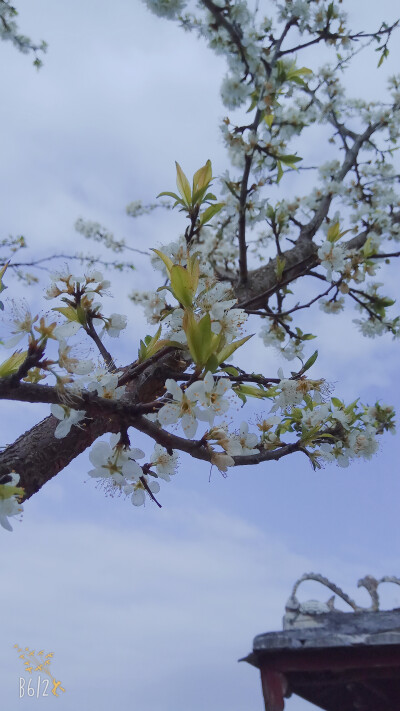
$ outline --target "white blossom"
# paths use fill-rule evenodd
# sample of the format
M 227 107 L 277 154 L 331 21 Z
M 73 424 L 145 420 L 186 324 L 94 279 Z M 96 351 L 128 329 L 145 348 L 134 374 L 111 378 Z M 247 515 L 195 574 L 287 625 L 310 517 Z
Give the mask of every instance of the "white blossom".
M 312 428 L 323 423 L 329 418 L 330 412 L 329 405 L 324 404 L 319 407 L 315 408 L 312 410 L 306 410 L 302 412 L 302 422 L 306 428 Z
M 126 449 L 121 446 L 117 446 L 120 439 L 120 434 L 112 434 L 110 440 L 110 444 L 103 441 L 96 442 L 90 451 L 89 458 L 91 462 L 97 468 L 89 471 L 89 475 L 96 478 L 111 478 L 115 484 L 120 486 L 127 483 L 126 479 L 137 481 L 143 473 L 142 469 L 135 459 L 139 459 L 145 456 L 143 451 L 139 449 Z
M 224 452 L 219 452 L 211 451 L 211 463 L 218 467 L 220 472 L 225 473 L 228 467 L 231 467 L 235 465 L 235 462 L 232 456 Z
M 318 256 L 321 261 L 321 266 L 327 270 L 327 279 L 332 280 L 332 271 L 339 272 L 345 268 L 345 252 L 342 246 L 328 241 L 326 241 L 318 250 Z
M 118 386 L 118 381 L 121 374 L 120 372 L 111 373 L 103 369 L 99 369 L 95 374 L 96 379 L 88 383 L 87 388 L 90 391 L 96 390 L 98 396 L 106 399 L 115 400 L 121 399 L 125 392 L 125 386 Z
M 170 481 L 170 477 L 176 473 L 178 453 L 174 451 L 172 455 L 168 454 L 167 450 L 159 444 L 155 444 L 153 453 L 151 456 L 152 465 L 156 468 L 156 472 L 158 476 L 166 481 Z
M 201 413 L 201 418 L 213 423 L 215 416 L 219 416 L 228 410 L 230 405 L 229 401 L 222 397 L 231 387 L 231 381 L 227 378 L 220 378 L 215 382 L 211 372 L 207 371 L 204 379 L 193 383 L 190 387 L 193 395 L 204 409 Z
M 53 332 L 54 337 L 58 340 L 64 340 L 69 337 L 76 334 L 82 326 L 79 322 L 75 321 L 67 321 L 67 322 L 56 327 Z
M 281 392 L 276 401 L 272 411 L 274 411 L 279 408 L 284 408 L 288 406 L 296 405 L 301 403 L 303 399 L 303 392 L 299 389 L 297 380 L 282 379 L 279 384 L 280 389 L 281 387 Z
M 229 440 L 227 452 L 230 455 L 244 455 L 259 454 L 259 450 L 255 447 L 258 442 L 258 436 L 254 433 L 249 433 L 248 422 L 242 422 L 239 430 L 239 434 L 232 437 Z
M 349 435 L 349 446 L 354 454 L 354 455 L 358 457 L 360 456 L 366 459 L 370 459 L 377 450 L 378 448 L 378 444 L 376 440 L 376 431 L 371 425 L 367 425 L 364 431 L 353 430 Z
M 114 313 L 106 319 L 104 327 L 105 330 L 109 336 L 114 338 L 119 337 L 121 331 L 126 328 L 127 322 L 127 316 Z
M 22 302 L 18 304 L 13 303 L 12 310 L 9 319 L 11 333 L 15 334 L 3 344 L 7 348 L 14 348 L 26 335 L 30 334 L 33 328 L 33 324 L 37 321 L 38 316 L 33 317 L 27 303 Z
M 226 75 L 222 83 L 220 92 L 224 105 L 230 109 L 234 109 L 240 106 L 248 100 L 252 91 L 251 85 L 241 80 L 242 78 Z
M 174 424 L 180 419 L 184 431 L 187 437 L 192 438 L 195 434 L 198 426 L 197 419 L 199 412 L 197 406 L 198 395 L 195 382 L 183 391 L 173 379 L 167 379 L 165 385 L 167 389 L 171 394 L 173 399 L 161 408 L 158 413 L 158 421 L 163 425 Z
M 146 500 L 146 492 L 148 496 L 148 494 L 145 487 L 141 481 L 137 481 L 139 482 L 133 484 L 129 484 L 124 487 L 124 491 L 127 495 L 131 494 L 131 501 L 133 505 L 138 507 L 144 505 Z M 148 488 L 152 494 L 157 494 L 160 489 L 158 482 L 152 481 L 146 475 L 141 478 L 145 481 Z
M 78 375 L 87 375 L 93 370 L 94 364 L 90 359 L 81 359 L 70 356 L 71 346 L 68 346 L 65 340 L 59 340 L 59 353 L 58 362 L 60 367 L 65 369 L 70 373 L 75 373 Z
M 219 310 L 214 306 L 211 310 L 210 315 L 212 319 L 211 329 L 215 334 L 223 333 L 225 337 L 233 340 L 236 336 L 238 331 L 241 327 L 248 317 L 244 309 L 230 309 L 225 311 L 221 314 Z
M 302 359 L 304 355 L 304 344 L 300 341 L 295 340 L 291 339 L 285 347 L 281 347 L 281 353 L 284 358 L 289 361 L 295 359 L 296 357 Z
M 77 424 L 84 419 L 86 415 L 86 411 L 75 410 L 64 405 L 52 404 L 51 407 L 51 412 L 53 416 L 60 420 L 60 421 L 55 430 L 54 435 L 57 439 L 62 438 L 68 435 L 72 426 Z

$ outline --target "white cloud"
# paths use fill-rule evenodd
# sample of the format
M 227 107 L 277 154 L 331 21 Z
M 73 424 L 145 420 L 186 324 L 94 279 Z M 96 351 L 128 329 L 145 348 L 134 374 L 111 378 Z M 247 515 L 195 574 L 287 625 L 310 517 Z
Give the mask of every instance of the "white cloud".
M 3 611 L 12 600 L 12 613 L 3 617 L 0 651 L 2 686 L 8 708 L 13 707 L 18 677 L 23 666 L 12 647 L 13 643 L 54 652 L 53 668 L 68 690 L 59 707 L 69 709 L 90 692 L 90 705 L 102 711 L 112 703 L 119 705 L 130 697 L 138 707 L 157 708 L 203 708 L 219 696 L 235 710 L 259 696 L 259 679 L 249 668 L 237 665 L 237 659 L 250 651 L 253 635 L 269 629 L 279 628 L 284 605 L 295 575 L 302 573 L 310 564 L 307 558 L 291 552 L 282 544 L 268 540 L 262 530 L 241 518 L 211 510 L 201 514 L 188 506 L 185 511 L 170 509 L 154 527 L 154 519 L 134 531 L 117 526 L 108 530 L 97 524 L 53 524 L 50 531 L 48 525 L 24 521 L 7 540 L 2 556 L 3 585 L 0 596 Z M 202 699 L 193 699 L 194 689 L 202 686 Z

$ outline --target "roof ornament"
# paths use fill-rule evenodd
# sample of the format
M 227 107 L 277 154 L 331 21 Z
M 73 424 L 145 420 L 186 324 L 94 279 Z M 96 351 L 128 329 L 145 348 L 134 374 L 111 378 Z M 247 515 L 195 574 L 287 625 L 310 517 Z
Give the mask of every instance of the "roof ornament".
M 365 587 L 371 598 L 371 604 L 368 608 L 360 606 L 334 583 L 327 578 L 317 573 L 306 573 L 299 578 L 295 583 L 293 587 L 292 592 L 285 606 L 285 615 L 283 619 L 283 628 L 288 629 L 294 627 L 308 627 L 320 624 L 316 616 L 331 612 L 338 612 L 334 605 L 336 595 L 352 608 L 353 612 L 375 612 L 379 610 L 379 601 L 378 588 L 381 583 L 392 583 L 400 585 L 400 578 L 393 576 L 385 576 L 378 580 L 371 575 L 367 575 L 358 581 L 357 587 Z M 296 596 L 299 585 L 308 580 L 317 581 L 329 589 L 335 594 L 325 602 L 310 600 L 301 603 Z

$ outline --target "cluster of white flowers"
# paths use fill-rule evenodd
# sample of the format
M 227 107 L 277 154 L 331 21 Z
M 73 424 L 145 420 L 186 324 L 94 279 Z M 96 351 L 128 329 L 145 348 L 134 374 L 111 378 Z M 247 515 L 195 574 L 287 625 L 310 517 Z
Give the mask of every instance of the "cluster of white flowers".
M 222 416 L 229 407 L 229 401 L 223 397 L 231 387 L 230 379 L 220 377 L 216 383 L 212 375 L 208 370 L 203 380 L 194 382 L 185 389 L 180 388 L 175 380 L 167 379 L 165 385 L 171 396 L 170 400 L 158 411 L 157 418 L 159 422 L 163 426 L 176 423 L 181 420 L 182 427 L 187 437 L 192 438 L 196 433 L 199 420 L 213 423 L 216 416 Z
M 340 245 L 327 241 L 322 244 L 318 250 L 318 256 L 321 261 L 321 266 L 326 269 L 327 274 L 326 275 L 328 280 L 332 281 L 332 271 L 341 272 L 345 266 L 345 258 L 346 254 L 344 248 Z
M 97 368 L 90 378 L 94 378 L 87 383 L 86 389 L 89 391 L 96 391 L 97 395 L 100 397 L 111 400 L 120 400 L 123 396 L 125 392 L 125 386 L 118 386 L 118 381 L 122 373 L 118 371 L 111 373 L 104 368 Z
M 92 239 L 95 241 L 103 243 L 108 249 L 117 252 L 121 252 L 125 247 L 125 240 L 116 240 L 111 232 L 101 225 L 100 223 L 79 218 L 75 224 L 76 231 L 88 239 Z
M 340 312 L 344 309 L 344 300 L 343 296 L 333 300 L 323 299 L 320 300 L 319 305 L 320 309 L 327 313 L 332 314 L 336 314 Z
M 379 446 L 376 437 L 377 432 L 372 426 L 367 426 L 362 430 L 353 429 L 344 441 L 336 441 L 333 445 L 325 443 L 319 446 L 319 454 L 323 460 L 330 462 L 335 461 L 339 466 L 344 467 L 349 466 L 350 460 L 356 458 L 363 458 L 369 460 L 376 452 Z
M 237 301 L 237 299 L 228 298 L 233 294 L 228 287 L 222 282 L 218 282 L 209 288 L 202 282 L 201 287 L 204 287 L 200 293 L 196 302 L 199 309 L 204 313 L 210 313 L 212 331 L 217 334 L 222 333 L 229 339 L 234 339 L 247 319 L 247 313 L 242 309 L 237 309 L 233 308 Z
M 142 215 L 149 214 L 155 209 L 160 206 L 160 203 L 143 204 L 141 200 L 136 200 L 129 203 L 126 207 L 126 214 L 134 218 Z M 164 208 L 170 209 L 170 205 L 166 203 L 161 203 Z
M 247 102 L 252 92 L 252 85 L 243 81 L 240 77 L 233 77 L 226 75 L 221 86 L 221 96 L 225 106 L 230 109 L 234 109 Z
M 168 482 L 171 476 L 175 474 L 178 456 L 176 452 L 170 454 L 160 445 L 156 444 L 147 469 L 148 472 L 151 467 L 155 467 L 156 473 L 152 472 L 152 476 L 144 472 L 144 465 L 140 466 L 136 460 L 145 458 L 145 454 L 141 449 L 128 447 L 124 447 L 119 434 L 112 434 L 109 443 L 103 441 L 95 442 L 89 454 L 89 459 L 96 468 L 89 471 L 89 475 L 94 478 L 99 479 L 103 482 L 110 493 L 120 492 L 130 497 L 133 505 L 140 506 L 144 504 L 146 499 L 146 494 L 157 494 L 160 489 L 158 482 L 153 477 L 161 478 Z
M 374 338 L 383 334 L 387 332 L 388 328 L 382 321 L 377 318 L 371 318 L 365 319 L 353 319 L 353 323 L 357 324 L 360 330 L 363 335 L 370 338 Z
M 295 339 L 291 339 L 285 347 L 280 349 L 281 354 L 285 359 L 290 361 L 296 358 L 302 359 L 304 355 L 304 344 L 299 340 Z
M 254 446 L 258 444 L 258 439 L 257 435 L 249 432 L 248 422 L 242 422 L 239 429 L 238 433 L 229 433 L 227 423 L 222 423 L 209 429 L 204 436 L 208 443 L 208 447 L 210 454 L 210 462 L 217 467 L 221 473 L 225 474 L 228 468 L 235 465 L 235 456 L 242 456 L 252 454 L 259 454 L 260 450 Z M 214 446 L 219 446 L 223 451 L 217 451 Z
M 88 472 L 91 476 L 97 478 L 103 478 L 112 479 L 113 483 L 118 486 L 126 485 L 129 479 L 137 482 L 143 474 L 143 470 L 135 460 L 143 458 L 145 455 L 143 451 L 139 449 L 125 449 L 121 446 L 117 446 L 120 440 L 120 434 L 113 434 L 110 438 L 110 445 L 103 441 L 96 442 L 92 448 L 89 455 L 90 461 L 96 468 Z
M 152 263 L 170 283 L 158 292 L 132 293 L 132 301 L 142 301 L 149 322 L 160 326 L 154 339 L 147 336 L 138 354 L 141 363 L 170 340 L 181 345 L 182 358 L 194 363 L 195 370 L 187 387 L 170 378 L 165 383 L 167 392 L 148 419 L 163 427 L 180 424 L 187 438 L 194 438 L 202 421 L 208 429 L 202 434 L 201 446 L 207 446 L 211 462 L 223 472 L 235 464 L 235 457 L 255 455 L 286 445 L 280 436 L 297 437 L 311 456 L 346 466 L 353 457 L 371 458 L 377 448 L 376 436 L 391 427 L 392 412 L 382 407 L 365 408 L 324 401 L 323 380 L 308 380 L 304 374 L 287 378 L 279 371 L 279 383 L 267 388 L 254 376 L 247 382 L 225 363 L 233 353 L 231 346 L 242 332 L 247 316 L 226 284 L 233 283 L 238 253 L 237 222 L 245 207 L 247 233 L 255 234 L 253 253 L 260 259 L 260 248 L 293 236 L 292 231 L 317 213 L 326 194 L 334 205 L 338 196 L 355 235 L 365 229 L 369 239 L 362 249 L 349 250 L 330 236 L 330 227 L 341 220 L 341 214 L 330 215 L 319 228 L 323 241 L 317 253 L 328 282 L 335 274 L 341 275 L 334 296 L 320 300 L 320 308 L 327 313 L 338 313 L 343 307 L 350 281 L 363 282 L 378 269 L 372 258 L 386 237 L 400 240 L 400 225 L 392 219 L 400 204 L 395 188 L 398 172 L 388 163 L 386 141 L 396 142 L 400 136 L 398 102 L 390 110 L 373 102 L 347 101 L 336 70 L 327 65 L 315 74 L 305 67 L 297 68 L 293 58 L 280 56 L 274 48 L 272 19 L 251 14 L 244 0 L 213 0 L 234 31 L 237 42 L 224 22 L 216 22 L 215 15 L 198 2 L 198 17 L 189 12 L 182 18 L 188 0 L 144 0 L 157 16 L 180 20 L 185 29 L 196 29 L 217 52 L 226 55 L 228 71 L 220 88 L 224 105 L 233 110 L 245 105 L 255 113 L 246 126 L 234 126 L 228 117 L 222 121 L 222 132 L 234 169 L 233 174 L 224 173 L 221 179 L 223 200 L 216 223 L 202 225 L 199 213 L 193 243 L 188 247 L 185 235 L 153 254 Z M 23 339 L 58 340 L 58 359 L 43 365 L 42 369 L 54 374 L 64 399 L 50 408 L 58 422 L 54 437 L 64 438 L 87 417 L 85 411 L 72 409 L 72 394 L 95 393 L 100 398 L 117 401 L 124 397 L 126 387 L 118 385 L 122 372 L 99 367 L 89 358 L 77 358 L 67 340 L 82 329 L 99 344 L 98 335 L 116 338 L 127 325 L 127 316 L 115 313 L 106 317 L 96 299 L 104 294 L 110 285 L 99 271 L 73 275 L 67 270 L 54 274 L 46 299 L 61 297 L 66 306 L 55 309 L 67 319 L 62 325 L 47 324 L 24 307 L 14 316 L 7 345 L 12 348 Z M 375 149 L 372 141 L 363 147 L 356 170 L 345 175 L 340 161 L 331 160 L 318 168 L 319 184 L 305 199 L 281 200 L 273 207 L 263 190 L 279 180 L 301 160 L 288 144 L 314 122 L 334 124 L 333 143 L 338 130 L 337 116 L 358 128 L 374 122 L 382 123 L 382 149 L 376 141 L 376 161 L 364 160 L 363 152 Z M 124 444 L 126 436 L 112 435 L 109 443 L 97 442 L 90 451 L 91 477 L 104 481 L 111 490 L 126 493 L 137 507 L 159 490 L 158 477 L 168 482 L 176 471 L 177 453 L 156 445 L 148 463 L 140 465 L 137 461 L 146 457 L 143 451 Z M 327 28 L 336 37 L 334 51 L 346 49 L 345 16 L 339 2 L 321 2 L 317 0 L 274 0 L 278 21 L 285 22 L 288 31 L 322 38 Z M 226 420 L 215 425 L 215 419 L 226 417 L 234 395 L 246 402 L 246 396 L 270 400 L 271 412 L 258 423 L 259 435 L 249 431 L 247 421 L 231 433 Z M 285 359 L 303 358 L 303 341 L 312 335 L 287 329 L 291 315 L 279 324 L 270 321 L 260 329 L 265 345 L 277 347 Z M 77 220 L 76 231 L 119 253 L 127 246 L 97 222 Z M 18 512 L 18 497 L 5 495 L 0 486 L 0 524 L 8 528 L 8 517 Z M 388 323 L 372 314 L 369 319 L 355 321 L 368 337 L 388 330 Z M 133 217 L 150 212 L 156 206 L 135 201 L 126 210 Z M 243 168 L 252 159 L 245 205 L 240 195 L 243 184 Z M 394 101 L 400 102 L 399 79 L 390 80 Z M 58 363 L 62 376 L 52 368 Z M 231 381 L 220 368 L 231 374 Z
M 161 17 L 168 19 L 175 19 L 178 14 L 180 14 L 186 5 L 186 0 L 145 0 L 146 3 L 150 10 L 155 14 Z
M 285 330 L 281 326 L 276 323 L 271 324 L 267 322 L 260 330 L 259 335 L 267 347 L 273 347 L 277 349 L 282 357 L 289 361 L 294 360 L 295 358 L 304 359 L 304 344 L 300 337 L 298 338 L 291 337 L 285 344 L 286 336 Z
M 309 394 L 312 395 L 314 401 L 318 403 L 322 401 L 320 390 L 323 383 L 322 381 L 314 381 L 303 378 L 297 379 L 290 379 L 282 378 L 278 386 L 278 395 L 270 412 L 274 412 L 280 409 L 285 409 L 292 406 L 300 404 L 304 400 L 304 396 Z
M 161 293 L 153 291 L 140 291 L 134 290 L 129 294 L 129 298 L 135 303 L 142 304 L 148 324 L 158 324 L 167 311 L 167 305 L 165 299 Z

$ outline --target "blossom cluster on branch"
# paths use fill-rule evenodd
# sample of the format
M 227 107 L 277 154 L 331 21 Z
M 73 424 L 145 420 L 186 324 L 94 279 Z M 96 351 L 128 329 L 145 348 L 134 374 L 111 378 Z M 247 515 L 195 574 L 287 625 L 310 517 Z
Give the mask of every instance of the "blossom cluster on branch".
M 348 31 L 344 3 L 324 0 L 273 0 L 271 17 L 265 17 L 240 0 L 144 0 L 155 15 L 176 21 L 184 28 L 206 39 L 211 49 L 226 57 L 227 73 L 220 88 L 223 104 L 234 115 L 223 119 L 221 130 L 232 168 L 214 178 L 210 159 L 189 179 L 176 163 L 176 191 L 162 191 L 160 205 L 182 211 L 186 227 L 175 240 L 152 250 L 150 259 L 160 285 L 157 290 L 130 293 L 132 301 L 143 305 L 148 322 L 157 329 L 141 339 L 136 360 L 122 368 L 106 344 L 125 330 L 129 317 L 118 313 L 105 314 L 101 300 L 111 287 L 93 258 L 78 274 L 67 268 L 54 274 L 45 298 L 58 301 L 49 315 L 33 316 L 26 305 L 5 309 L 10 323 L 2 329 L 6 348 L 20 347 L 0 365 L 0 398 L 50 404 L 52 416 L 37 427 L 49 453 L 54 439 L 63 441 L 63 457 L 44 460 L 34 472 L 22 440 L 0 453 L 0 504 L 0 523 L 9 529 L 8 518 L 21 510 L 21 498 L 30 496 L 90 444 L 91 477 L 99 480 L 108 492 L 126 494 L 137 507 L 148 499 L 158 504 L 159 478 L 168 482 L 176 472 L 179 451 L 212 464 L 225 475 L 229 467 L 273 461 L 300 451 L 318 468 L 328 461 L 346 467 L 353 458 L 370 458 L 378 448 L 377 436 L 394 429 L 394 411 L 390 405 L 349 403 L 333 396 L 325 379 L 308 377 L 318 355 L 304 351 L 317 334 L 303 331 L 296 319 L 299 313 L 318 304 L 325 314 L 338 314 L 351 302 L 359 313 L 354 322 L 365 336 L 400 335 L 399 318 L 392 315 L 393 298 L 382 292 L 383 283 L 374 281 L 377 271 L 400 254 L 390 246 L 400 240 L 400 201 L 394 151 L 400 138 L 400 78 L 392 77 L 389 82 L 390 101 L 386 104 L 350 99 L 339 80 L 362 45 L 376 45 L 379 66 L 388 55 L 388 42 L 398 23 L 368 33 Z M 300 363 L 289 375 L 246 372 L 235 362 L 236 354 L 254 335 L 248 332 L 249 316 L 259 319 L 258 333 L 266 347 L 274 347 L 285 360 Z M 79 219 L 75 227 L 83 236 L 116 253 L 137 250 L 98 223 Z M 320 126 L 335 158 L 316 166 L 297 154 L 297 144 L 304 148 L 315 127 Z M 15 255 L 26 243 L 12 238 L 0 245 L 8 254 L 0 274 L 0 285 L 22 267 Z M 300 65 L 301 50 L 321 45 L 332 51 L 332 64 L 311 68 Z M 287 177 L 299 176 L 299 190 L 306 171 L 316 179 L 309 195 L 288 194 Z M 253 423 L 236 421 L 233 414 L 250 400 L 259 406 Z M 148 456 L 132 442 L 135 430 L 149 436 L 155 449 Z M 134 218 L 153 211 L 157 205 L 133 201 L 126 210 Z M 18 470 L 21 486 L 10 494 Z M 82 356 L 83 337 L 88 340 L 87 352 Z M 97 439 L 109 431 L 109 443 Z M 122 270 L 122 261 L 112 265 Z

